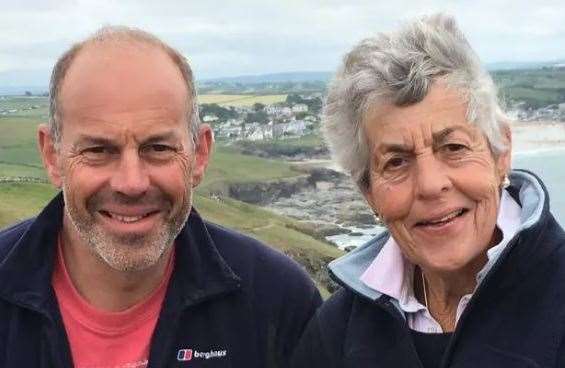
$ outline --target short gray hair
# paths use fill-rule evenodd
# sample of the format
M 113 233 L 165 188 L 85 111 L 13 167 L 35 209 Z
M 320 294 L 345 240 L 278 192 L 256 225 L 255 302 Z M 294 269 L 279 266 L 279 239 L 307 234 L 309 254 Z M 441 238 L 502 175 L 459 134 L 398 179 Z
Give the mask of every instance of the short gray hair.
M 330 84 L 323 114 L 323 129 L 326 140 L 334 158 L 350 174 L 361 190 L 368 189 L 370 155 L 367 138 L 362 123 L 368 109 L 383 104 L 405 106 L 418 103 L 424 99 L 434 81 L 441 79 L 461 93 L 468 103 L 467 120 L 479 127 L 486 137 L 494 154 L 498 155 L 506 150 L 503 138 L 503 131 L 508 125 L 508 120 L 499 105 L 496 87 L 452 17 L 444 14 L 434 14 L 408 22 L 398 30 L 390 33 L 382 33 L 362 41 L 345 55 L 343 63 Z
M 122 42 L 141 43 L 160 48 L 167 54 L 179 69 L 187 88 L 188 94 L 188 102 L 189 114 L 187 118 L 193 141 L 197 144 L 198 134 L 198 130 L 200 122 L 198 111 L 197 93 L 194 82 L 192 71 L 185 57 L 179 52 L 155 36 L 145 31 L 124 26 L 105 26 L 86 39 L 80 42 L 75 44 L 62 55 L 57 61 L 52 71 L 49 90 L 49 126 L 51 134 L 56 143 L 60 142 L 62 131 L 62 120 L 59 96 L 63 81 L 73 61 L 84 47 L 91 45 L 108 43 L 109 42 Z

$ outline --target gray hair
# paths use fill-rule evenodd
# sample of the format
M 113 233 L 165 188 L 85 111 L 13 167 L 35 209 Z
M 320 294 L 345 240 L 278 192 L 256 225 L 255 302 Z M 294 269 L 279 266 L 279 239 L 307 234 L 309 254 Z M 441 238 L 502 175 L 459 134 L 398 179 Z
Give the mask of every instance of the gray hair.
M 453 17 L 442 14 L 436 14 L 411 21 L 395 32 L 380 34 L 362 41 L 345 55 L 343 63 L 330 85 L 324 109 L 323 129 L 326 140 L 334 158 L 350 174 L 361 190 L 367 190 L 369 183 L 370 155 L 367 138 L 362 123 L 368 109 L 384 105 L 405 106 L 418 103 L 424 99 L 434 81 L 441 79 L 461 93 L 467 102 L 467 118 L 469 122 L 478 126 L 487 138 L 494 155 L 498 155 L 506 150 L 503 138 L 503 131 L 508 125 L 508 120 L 499 105 L 496 88 L 490 76 L 483 68 L 478 58 L 457 26 Z
M 49 90 L 49 125 L 50 131 L 55 143 L 59 143 L 62 135 L 62 125 L 61 102 L 59 99 L 62 83 L 73 61 L 84 47 L 91 45 L 108 43 L 109 42 L 120 42 L 141 43 L 160 48 L 167 54 L 179 69 L 187 88 L 188 94 L 188 102 L 189 112 L 187 118 L 193 141 L 197 144 L 198 136 L 198 130 L 200 122 L 198 111 L 197 93 L 194 82 L 192 71 L 185 57 L 179 52 L 155 36 L 149 33 L 138 29 L 122 26 L 107 26 L 102 28 L 86 39 L 80 42 L 75 44 L 62 55 L 57 61 L 52 71 Z

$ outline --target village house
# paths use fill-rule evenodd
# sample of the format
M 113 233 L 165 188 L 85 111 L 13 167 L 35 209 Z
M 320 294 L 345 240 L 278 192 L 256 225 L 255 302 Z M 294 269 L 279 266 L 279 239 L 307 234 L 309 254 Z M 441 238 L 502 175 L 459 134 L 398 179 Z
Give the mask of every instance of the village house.
M 292 112 L 294 113 L 307 112 L 308 110 L 308 105 L 304 104 L 294 104 L 296 105 L 292 106 Z

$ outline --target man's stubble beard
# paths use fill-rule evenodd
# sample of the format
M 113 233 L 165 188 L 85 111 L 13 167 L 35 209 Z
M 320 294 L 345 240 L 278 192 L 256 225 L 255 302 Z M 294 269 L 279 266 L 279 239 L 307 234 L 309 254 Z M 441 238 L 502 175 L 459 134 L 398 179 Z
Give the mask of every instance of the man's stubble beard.
M 159 260 L 173 244 L 188 218 L 192 205 L 192 188 L 188 186 L 182 206 L 178 210 L 176 215 L 171 216 L 172 204 L 171 200 L 167 198 L 169 212 L 159 214 L 165 222 L 160 224 L 159 228 L 146 234 L 129 234 L 121 236 L 104 231 L 95 218 L 96 214 L 96 194 L 87 201 L 87 209 L 88 216 L 83 216 L 75 206 L 72 198 L 69 194 L 70 190 L 65 182 L 63 186 L 63 193 L 65 205 L 65 211 L 82 242 L 87 245 L 92 252 L 96 256 L 113 269 L 118 271 L 129 272 L 142 271 L 156 264 Z

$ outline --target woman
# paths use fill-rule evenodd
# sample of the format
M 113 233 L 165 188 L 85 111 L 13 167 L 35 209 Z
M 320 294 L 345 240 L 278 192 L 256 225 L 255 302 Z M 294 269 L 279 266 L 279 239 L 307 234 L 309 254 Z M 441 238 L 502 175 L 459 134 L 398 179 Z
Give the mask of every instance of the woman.
M 295 367 L 482 367 L 565 367 L 565 235 L 549 211 L 548 195 L 539 179 L 526 171 L 510 172 L 511 134 L 507 120 L 499 108 L 493 83 L 452 18 L 440 14 L 413 21 L 397 31 L 363 41 L 349 53 L 330 88 L 325 109 L 325 135 L 335 158 L 352 176 L 372 209 L 388 231 L 328 266 L 332 275 L 343 287 L 324 304 L 311 322 L 294 356 Z

